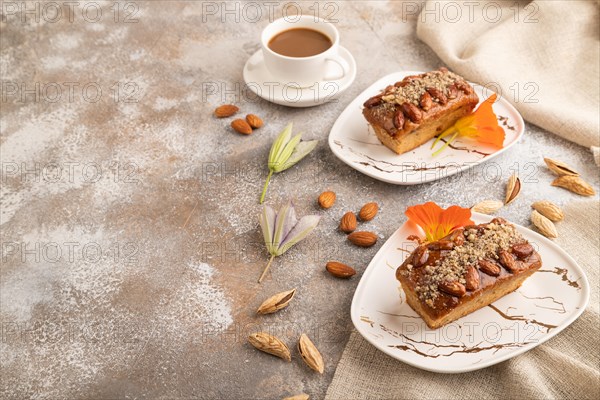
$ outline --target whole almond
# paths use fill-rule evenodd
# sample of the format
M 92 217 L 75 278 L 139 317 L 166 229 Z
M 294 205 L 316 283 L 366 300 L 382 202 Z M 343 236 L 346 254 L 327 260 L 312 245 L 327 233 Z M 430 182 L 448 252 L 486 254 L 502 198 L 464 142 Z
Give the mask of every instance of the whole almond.
M 554 238 L 559 237 L 555 226 L 552 221 L 547 218 L 538 212 L 539 211 L 534 210 L 531 214 L 530 220 L 538 230 L 541 233 L 545 236 L 550 238 Z
M 525 259 L 531 255 L 534 251 L 534 250 L 533 246 L 529 243 L 517 243 L 512 246 L 512 252 L 516 255 L 518 259 L 522 260 Z
M 505 204 L 501 201 L 497 200 L 485 200 L 474 205 L 471 209 L 472 211 L 481 213 L 486 214 L 492 214 L 499 210 Z
M 363 221 L 369 221 L 371 220 L 377 215 L 378 211 L 378 204 L 374 202 L 369 202 L 364 205 L 359 212 L 359 218 Z
M 454 83 L 458 89 L 467 94 L 472 94 L 474 91 L 473 87 L 465 81 L 457 81 Z
M 321 207 L 325 209 L 330 209 L 328 208 L 332 207 L 336 200 L 336 195 L 334 192 L 330 191 L 326 191 L 322 193 L 321 193 L 319 197 L 318 198 L 318 202 Z
M 309 367 L 314 370 L 322 374 L 324 370 L 324 363 L 322 357 L 320 353 L 316 347 L 306 334 L 302 334 L 299 340 L 298 347 L 299 352 L 302 358 Z
M 393 118 L 393 122 L 394 126 L 398 129 L 403 129 L 405 121 L 404 115 L 401 109 L 398 109 L 395 113 Z
M 326 270 L 332 275 L 338 278 L 342 278 L 346 279 L 351 277 L 356 274 L 356 271 L 351 267 L 345 264 L 335 261 L 331 261 L 326 264 Z
M 377 106 L 382 103 L 382 96 L 380 95 L 378 95 L 368 99 L 363 105 L 365 108 L 369 108 Z
M 444 239 L 428 244 L 427 247 L 430 250 L 438 250 L 436 251 L 445 250 L 452 250 L 454 246 L 454 242 L 451 240 L 442 240 Z
M 347 212 L 341 219 L 339 227 L 341 231 L 345 233 L 349 233 L 353 232 L 356 228 L 357 222 L 355 214 L 352 212 Z
M 268 334 L 264 332 L 259 332 L 250 335 L 248 339 L 250 343 L 256 348 L 261 351 L 265 352 L 283 359 L 287 361 L 291 361 L 291 354 L 286 344 L 282 341 L 274 336 Z
M 274 295 L 263 302 L 256 312 L 259 314 L 268 314 L 273 313 L 282 309 L 286 307 L 291 301 L 295 295 L 296 289 L 285 291 Z
M 466 283 L 465 284 L 467 290 L 473 291 L 478 289 L 480 285 L 480 278 L 478 270 L 474 267 L 474 266 L 470 265 L 467 268 L 465 278 Z
M 421 96 L 419 102 L 419 103 L 421 107 L 424 111 L 428 111 L 432 106 L 433 104 L 433 100 L 431 96 L 428 92 L 424 92 Z
M 250 125 L 246 122 L 246 120 L 241 119 L 237 119 L 233 121 L 232 120 L 231 126 L 233 129 L 239 133 L 243 134 L 248 135 L 252 133 L 252 129 Z
M 357 231 L 348 235 L 348 240 L 355 245 L 361 247 L 371 247 L 376 243 L 378 238 L 377 235 L 372 232 L 366 231 Z
M 593 187 L 578 176 L 564 175 L 557 178 L 552 182 L 552 186 L 556 186 L 564 188 L 574 193 L 584 196 L 592 196 L 596 194 Z
M 442 291 L 446 293 L 458 297 L 463 297 L 466 293 L 466 289 L 464 285 L 457 281 L 450 281 L 446 280 L 439 283 L 438 288 Z
M 401 108 L 404 114 L 405 115 L 414 123 L 420 123 L 422 119 L 422 113 L 420 109 L 415 105 L 411 103 L 407 102 L 404 102 L 401 106 Z
M 218 107 L 214 110 L 214 113 L 215 117 L 220 118 L 230 117 L 239 111 L 239 109 L 237 106 L 230 104 L 225 104 L 227 105 L 222 105 Z
M 548 158 L 543 158 L 548 168 L 557 175 L 560 176 L 566 175 L 573 176 L 577 176 L 580 174 L 569 166 L 561 161 L 555 160 Z
M 499 266 L 494 262 L 486 259 L 482 259 L 478 261 L 478 265 L 480 270 L 488 275 L 493 276 L 497 276 L 499 275 L 501 271 Z
M 283 400 L 309 400 L 309 395 L 304 393 L 300 394 L 283 398 Z
M 263 126 L 263 122 L 261 118 L 253 114 L 249 114 L 245 117 L 247 122 L 253 129 L 257 129 Z
M 456 85 L 457 84 L 452 84 L 447 88 L 448 92 L 448 99 L 455 99 L 458 95 L 458 89 Z
M 442 105 L 446 104 L 448 100 L 441 90 L 438 89 L 433 87 L 430 87 L 425 90 L 432 96 L 432 99 L 438 102 Z
M 558 206 L 553 203 L 549 201 L 539 201 L 533 203 L 532 207 L 541 214 L 552 221 L 555 222 L 561 221 L 564 217 L 562 210 Z
M 513 272 L 513 273 L 518 271 L 520 267 L 518 262 L 514 258 L 512 253 L 506 250 L 501 250 L 498 255 L 499 257 L 500 264 L 505 267 L 508 271 Z
M 412 254 L 412 263 L 414 267 L 419 267 L 425 264 L 427 261 L 429 257 L 429 251 L 426 245 L 420 245 Z
M 505 205 L 507 205 L 514 201 L 519 194 L 521 190 L 521 183 L 519 177 L 514 173 L 508 180 L 506 188 Z

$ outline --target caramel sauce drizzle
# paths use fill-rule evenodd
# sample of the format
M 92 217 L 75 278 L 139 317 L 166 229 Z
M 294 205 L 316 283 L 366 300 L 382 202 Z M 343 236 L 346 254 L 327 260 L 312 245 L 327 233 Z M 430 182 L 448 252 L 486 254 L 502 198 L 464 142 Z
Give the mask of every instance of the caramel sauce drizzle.
M 581 278 L 574 280 L 569 279 L 568 274 L 568 270 L 563 268 L 556 267 L 552 270 L 547 270 L 541 269 L 535 272 L 538 273 L 543 272 L 547 272 L 555 274 L 561 276 L 562 280 L 563 281 L 567 282 L 569 286 L 579 289 L 582 289 L 577 281 Z
M 483 157 L 484 158 L 494 153 L 487 153 L 474 149 L 470 149 L 465 146 L 457 146 L 453 144 L 448 144 L 448 147 L 452 148 L 452 149 L 461 151 L 465 151 L 469 153 L 474 153 L 482 155 Z M 447 144 L 447 140 L 442 138 L 441 141 Z
M 395 337 L 405 340 L 408 343 L 396 345 L 388 345 L 388 347 L 395 348 L 406 351 L 410 351 L 427 358 L 449 357 L 458 353 L 477 353 L 489 350 L 494 350 L 494 353 L 502 349 L 508 348 L 522 347 L 532 342 L 515 343 L 511 342 L 486 346 L 481 346 L 482 342 L 470 347 L 465 344 L 455 345 L 443 345 L 425 341 L 420 341 L 412 339 L 403 334 L 394 331 L 380 324 L 381 329 Z M 445 354 L 430 354 L 427 352 L 420 350 L 415 346 L 418 344 L 424 344 L 429 345 L 435 348 L 452 348 L 457 349 Z
M 498 116 L 498 121 L 500 121 L 501 122 L 503 126 L 507 127 L 507 129 L 515 131 L 515 127 L 511 125 L 508 124 L 508 117 L 502 116 Z
M 552 329 L 556 328 L 558 325 L 553 325 L 541 322 L 534 319 L 530 319 L 522 315 L 511 316 L 503 312 L 493 305 L 491 304 L 488 306 L 498 313 L 502 318 L 509 320 L 518 321 L 522 321 L 540 326 L 546 328 L 546 332 L 548 332 Z
M 391 316 L 409 318 L 415 319 L 419 319 L 422 317 L 418 316 L 412 316 L 408 315 L 391 313 L 377 310 L 379 311 L 376 311 L 382 314 Z
M 549 307 L 545 307 L 534 303 L 535 307 L 556 311 L 562 314 L 566 313 L 566 308 L 565 310 L 564 304 L 558 301 L 553 297 L 552 296 L 538 297 L 529 297 L 524 294 L 520 292 L 519 293 L 519 294 L 527 299 L 534 300 L 544 300 L 549 299 L 553 302 L 552 303 L 556 304 L 561 307 L 559 308 Z

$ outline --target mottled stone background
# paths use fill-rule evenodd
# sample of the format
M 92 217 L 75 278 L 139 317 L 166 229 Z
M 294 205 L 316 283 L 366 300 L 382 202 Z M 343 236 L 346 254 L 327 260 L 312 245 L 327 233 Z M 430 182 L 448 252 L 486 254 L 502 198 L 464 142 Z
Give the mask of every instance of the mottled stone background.
M 3 2 L 0 27 L 2 206 L 0 397 L 5 398 L 277 398 L 303 392 L 322 398 L 352 328 L 349 316 L 351 297 L 364 269 L 381 244 L 405 221 L 405 206 L 427 201 L 468 206 L 486 198 L 503 198 L 504 180 L 518 170 L 524 183 L 520 198 L 498 214 L 527 226 L 531 201 L 547 198 L 564 205 L 578 196 L 549 185 L 553 177 L 543 165 L 542 156 L 566 160 L 598 188 L 598 172 L 588 151 L 528 124 L 523 142 L 490 163 L 441 181 L 410 187 L 392 186 L 362 175 L 334 158 L 325 141 L 335 118 L 355 96 L 383 75 L 400 70 L 429 70 L 443 65 L 433 52 L 415 37 L 416 18 L 399 1 L 299 2 L 304 14 L 334 15 L 341 34 L 341 44 L 350 50 L 358 63 L 358 79 L 336 102 L 310 109 L 292 109 L 256 99 L 245 91 L 242 78 L 243 63 L 259 48 L 259 34 L 269 21 L 268 7 L 259 3 L 263 15 L 259 21 L 243 3 L 174 1 L 130 2 L 99 1 L 79 2 L 72 8 L 63 2 Z M 317 150 L 300 164 L 273 179 L 266 201 L 275 206 L 292 197 L 300 214 L 317 213 L 324 216 L 314 235 L 276 261 L 263 285 L 255 282 L 267 260 L 257 222 L 258 198 L 266 173 L 266 160 L 271 141 L 290 120 L 306 139 L 321 139 Z M 346 210 L 357 210 L 368 200 L 381 204 L 379 217 L 363 226 L 380 234 L 378 246 L 368 249 L 353 248 L 335 228 Z M 239 105 L 243 113 L 259 114 L 267 124 L 250 136 L 237 135 L 229 127 L 229 121 L 212 118 L 213 108 L 228 101 Z M 284 338 L 293 349 L 292 364 L 258 352 L 245 342 L 248 332 L 265 330 Z M 326 360 L 325 375 L 315 374 L 300 361 L 294 344 L 302 331 L 311 335 Z M 267 295 L 294 287 L 299 290 L 291 307 L 274 315 L 258 317 L 253 312 Z M 344 261 L 359 271 L 349 282 L 328 277 L 323 266 L 329 258 Z M 335 207 L 325 212 L 316 207 L 316 196 L 327 188 L 339 194 Z M 285 2 L 276 3 L 272 16 L 280 18 Z

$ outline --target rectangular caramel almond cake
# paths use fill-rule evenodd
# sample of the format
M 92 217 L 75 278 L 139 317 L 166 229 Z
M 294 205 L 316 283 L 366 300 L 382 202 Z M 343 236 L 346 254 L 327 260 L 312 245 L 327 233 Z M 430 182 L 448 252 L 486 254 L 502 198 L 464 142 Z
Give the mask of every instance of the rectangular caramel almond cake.
M 380 93 L 367 100 L 364 104 L 363 115 L 373 128 L 379 140 L 386 146 L 400 155 L 425 143 L 451 126 L 460 118 L 470 113 L 476 106 L 479 100 L 472 87 L 460 76 L 449 71 L 445 67 L 438 70 L 429 72 L 419 75 L 407 76 L 401 81 L 387 87 Z
M 500 218 L 496 218 L 489 223 L 459 228 L 441 240 L 421 245 L 415 249 L 397 270 L 396 275 L 406 295 L 407 303 L 420 315 L 430 328 L 436 329 L 490 304 L 505 295 L 515 290 L 542 265 L 541 257 L 534 249 L 532 245 L 521 236 L 513 225 Z

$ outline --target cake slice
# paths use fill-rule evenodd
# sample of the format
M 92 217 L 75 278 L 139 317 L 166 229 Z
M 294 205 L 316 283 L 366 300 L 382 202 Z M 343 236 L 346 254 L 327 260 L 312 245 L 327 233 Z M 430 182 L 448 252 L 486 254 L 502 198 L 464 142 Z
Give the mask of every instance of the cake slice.
M 390 149 L 399 154 L 409 151 L 425 143 L 451 126 L 460 118 L 472 112 L 479 100 L 472 87 L 461 77 L 449 71 L 445 67 L 440 69 L 419 75 L 407 76 L 403 80 L 390 85 L 381 92 L 367 100 L 364 104 L 363 115 L 373 128 L 379 140 Z
M 416 248 L 396 271 L 396 275 L 406 295 L 407 303 L 420 315 L 430 328 L 436 329 L 490 304 L 505 295 L 515 290 L 542 265 L 541 257 L 527 241 L 518 233 L 513 225 L 500 218 L 496 218 L 489 223 L 459 228 L 446 237 L 436 242 L 422 244 Z

